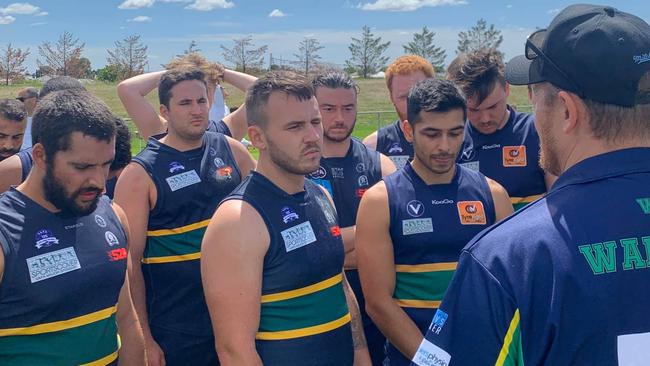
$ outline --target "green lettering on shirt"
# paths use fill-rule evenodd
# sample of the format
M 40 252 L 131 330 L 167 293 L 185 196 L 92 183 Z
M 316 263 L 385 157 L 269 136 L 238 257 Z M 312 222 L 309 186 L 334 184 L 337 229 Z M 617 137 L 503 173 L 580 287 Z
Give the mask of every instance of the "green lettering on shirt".
M 643 210 L 644 214 L 650 214 L 650 198 L 639 198 L 637 199 L 636 200 L 639 205 L 640 205 L 642 210 Z
M 621 239 L 620 241 L 623 247 L 624 253 L 623 269 L 626 270 L 643 268 L 647 267 L 646 263 L 641 254 L 639 250 L 638 242 L 637 238 L 630 238 L 626 239 Z
M 583 245 L 579 246 L 578 250 L 582 253 L 591 269 L 595 275 L 606 273 L 616 272 L 616 254 L 615 250 L 617 246 L 615 241 L 607 241 L 609 242 Z

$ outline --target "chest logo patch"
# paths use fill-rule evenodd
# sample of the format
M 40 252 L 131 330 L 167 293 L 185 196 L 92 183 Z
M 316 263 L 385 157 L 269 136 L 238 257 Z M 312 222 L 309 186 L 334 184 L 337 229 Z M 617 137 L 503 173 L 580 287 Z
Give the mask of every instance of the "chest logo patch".
M 286 206 L 281 209 L 282 219 L 285 224 L 292 222 L 299 219 L 299 215 L 291 208 L 287 206 Z
M 476 171 L 480 171 L 480 162 L 478 161 L 474 161 L 472 162 L 460 163 L 460 165 L 471 170 Z
M 457 203 L 457 207 L 460 221 L 462 225 L 483 225 L 487 224 L 486 216 L 482 201 L 461 201 Z
M 504 167 L 523 167 L 527 166 L 526 150 L 526 146 L 504 146 L 502 150 L 502 158 Z
M 407 155 L 391 155 L 393 156 L 389 156 L 389 157 L 395 165 L 398 170 L 404 167 L 409 161 L 410 157 Z
M 119 241 L 115 234 L 114 233 L 110 231 L 106 231 L 105 234 L 105 239 L 109 246 L 112 246 L 119 245 Z
M 309 174 L 309 178 L 314 179 L 322 179 L 326 177 L 327 175 L 326 169 L 321 166 L 319 166 L 319 168 L 315 171 Z
M 412 200 L 407 203 L 407 204 L 406 208 L 409 215 L 413 217 L 421 217 L 424 212 L 424 204 L 421 202 L 417 200 Z
M 49 247 L 53 245 L 59 244 L 59 241 L 50 230 L 42 229 L 37 232 L 35 239 L 36 241 L 35 246 L 38 250 L 45 247 Z
M 417 218 L 415 219 L 411 219 L 403 220 L 402 223 L 403 234 L 404 236 L 416 234 L 433 232 L 432 218 Z
M 388 148 L 388 153 L 391 154 L 402 153 L 403 151 L 402 147 L 398 144 L 400 143 L 393 143 L 389 149 Z
M 172 192 L 201 182 L 200 178 L 194 169 L 192 170 L 172 176 L 166 178 L 166 182 L 167 182 Z
M 185 167 L 181 164 L 177 162 L 171 162 L 169 165 L 169 172 L 173 174 L 174 173 L 176 173 L 185 170 Z
M 308 221 L 284 230 L 281 233 L 285 245 L 286 253 L 300 248 L 312 243 L 316 241 L 316 239 L 311 223 Z
M 73 247 L 68 247 L 59 250 L 32 257 L 26 259 L 30 277 L 31 283 L 35 283 L 41 281 L 67 273 L 81 268 L 80 264 L 75 251 Z
M 361 187 L 367 186 L 369 185 L 369 181 L 366 175 L 361 175 L 358 179 L 358 186 Z

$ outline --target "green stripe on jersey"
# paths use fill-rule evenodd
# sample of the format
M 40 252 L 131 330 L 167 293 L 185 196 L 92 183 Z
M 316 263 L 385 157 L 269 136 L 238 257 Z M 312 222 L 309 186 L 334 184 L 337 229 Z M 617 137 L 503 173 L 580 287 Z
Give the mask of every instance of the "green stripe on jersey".
M 399 300 L 441 301 L 445 293 L 455 271 L 450 270 L 444 271 L 416 272 L 396 272 L 396 283 L 393 297 Z
M 201 243 L 207 227 L 201 227 L 193 230 L 177 234 L 173 234 L 161 236 L 147 236 L 147 243 L 143 254 L 143 258 L 176 256 L 192 254 L 200 252 Z

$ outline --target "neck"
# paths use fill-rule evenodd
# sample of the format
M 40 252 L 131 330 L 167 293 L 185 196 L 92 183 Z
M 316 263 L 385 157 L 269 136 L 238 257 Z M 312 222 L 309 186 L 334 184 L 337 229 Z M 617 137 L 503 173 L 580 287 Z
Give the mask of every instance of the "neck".
M 499 130 L 503 128 L 509 119 L 510 115 L 511 112 L 509 108 L 506 108 L 506 110 L 504 114 L 504 116 L 498 128 Z
M 326 158 L 335 157 L 344 157 L 347 153 L 349 149 L 351 142 L 351 138 L 349 137 L 344 140 L 345 141 L 338 142 L 330 140 L 324 136 L 323 140 L 322 151 L 322 156 Z
M 182 138 L 176 134 L 170 131 L 167 135 L 160 139 L 159 141 L 179 151 L 187 151 L 195 149 L 201 147 L 203 142 L 203 136 L 196 140 L 191 140 Z
M 304 175 L 298 175 L 288 172 L 272 162 L 269 156 L 263 152 L 260 152 L 260 154 L 256 169 L 257 172 L 265 176 L 269 180 L 281 189 L 288 194 L 293 194 L 304 191 Z
M 28 176 L 24 182 L 19 185 L 16 189 L 36 203 L 44 208 L 48 211 L 54 213 L 61 211 L 45 198 L 45 194 L 43 186 L 43 175 L 36 171 L 37 168 L 32 168 Z
M 427 185 L 438 184 L 447 184 L 451 182 L 455 174 L 456 170 L 456 165 L 454 164 L 451 169 L 447 172 L 443 173 L 437 173 L 433 172 L 427 167 L 415 156 L 413 160 L 410 164 L 414 170 L 418 175 Z
M 595 156 L 623 149 L 645 147 L 650 149 L 650 140 L 646 138 L 642 138 L 626 139 L 625 141 L 614 143 L 609 143 L 606 141 L 589 137 L 589 143 L 575 143 L 567 155 L 563 165 L 562 173 L 582 161 Z

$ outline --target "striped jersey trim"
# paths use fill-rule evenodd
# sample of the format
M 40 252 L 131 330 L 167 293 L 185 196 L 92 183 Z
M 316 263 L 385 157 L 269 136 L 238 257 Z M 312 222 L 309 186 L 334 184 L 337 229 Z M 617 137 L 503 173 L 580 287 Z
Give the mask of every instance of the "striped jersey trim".
M 186 261 L 196 260 L 201 258 L 201 254 L 200 252 L 194 253 L 182 255 L 174 256 L 155 257 L 143 258 L 141 262 L 145 264 L 155 264 L 168 263 Z
M 395 265 L 396 272 L 418 273 L 422 272 L 443 271 L 456 270 L 458 262 L 444 262 L 440 263 L 433 263 L 414 265 Z
M 401 307 L 427 308 L 432 308 L 436 309 L 440 307 L 441 301 L 414 300 L 410 299 L 395 299 L 396 303 Z
M 116 305 L 99 311 L 66 320 L 40 324 L 28 327 L 0 329 L 0 337 L 22 335 L 32 335 L 60 331 L 74 328 L 90 324 L 107 318 L 116 312 Z
M 498 358 L 494 366 L 503 366 L 505 363 L 509 355 L 509 351 L 511 347 L 513 340 L 513 336 L 519 325 L 520 318 L 519 309 L 516 309 L 506 334 L 504 338 L 504 342 L 499 354 Z
M 162 236 L 180 234 L 191 231 L 208 226 L 210 219 L 205 220 L 177 228 L 169 229 L 164 229 L 149 231 L 147 231 L 147 236 Z
M 327 323 L 322 324 L 305 328 L 281 331 L 273 332 L 258 332 L 256 335 L 256 339 L 261 340 L 280 340 L 296 338 L 314 335 L 324 333 L 338 328 L 350 322 L 352 316 L 348 313 L 340 318 Z
M 116 351 L 102 358 L 89 363 L 86 363 L 79 366 L 104 366 L 109 364 L 117 359 L 119 351 Z
M 514 204 L 529 203 L 538 199 L 544 196 L 546 194 L 540 194 L 538 195 L 534 195 L 523 197 L 511 197 L 511 202 L 514 206 Z
M 265 295 L 261 296 L 261 303 L 266 303 L 285 300 L 294 298 L 314 293 L 333 286 L 341 282 L 342 280 L 342 273 L 340 273 L 330 278 L 314 284 L 301 288 L 293 290 L 277 293 Z

